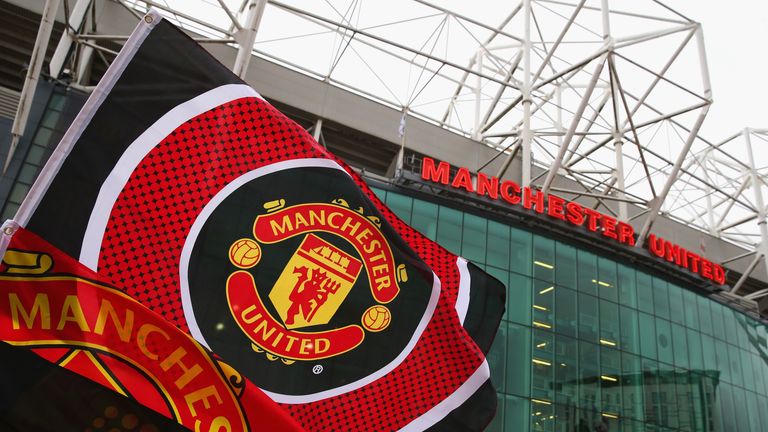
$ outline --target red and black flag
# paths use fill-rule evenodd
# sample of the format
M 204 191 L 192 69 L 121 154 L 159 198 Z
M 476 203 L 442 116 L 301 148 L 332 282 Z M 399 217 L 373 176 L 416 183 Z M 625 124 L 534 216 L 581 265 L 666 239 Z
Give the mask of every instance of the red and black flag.
M 142 432 L 186 430 L 205 431 L 241 431 L 252 430 L 298 432 L 302 430 L 287 413 L 238 372 L 171 323 L 104 281 L 97 274 L 28 231 L 18 227 L 0 264 L 0 362 L 5 372 L 0 393 L 0 430 L 20 431 L 135 430 Z
M 303 130 L 157 13 L 151 12 L 139 25 L 63 139 L 17 216 L 17 221 L 43 237 L 200 342 L 257 385 L 306 430 L 481 430 L 494 414 L 496 402 L 485 357 L 503 312 L 504 288 L 499 282 L 411 229 L 387 209 L 350 167 L 319 145 Z

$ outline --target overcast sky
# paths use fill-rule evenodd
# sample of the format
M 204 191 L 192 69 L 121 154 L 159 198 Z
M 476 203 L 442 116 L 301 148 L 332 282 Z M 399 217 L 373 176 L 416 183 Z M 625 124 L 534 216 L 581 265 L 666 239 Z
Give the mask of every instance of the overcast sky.
M 768 128 L 768 1 L 762 0 L 697 1 L 685 0 L 667 0 L 663 2 L 689 17 L 703 24 L 705 40 L 713 91 L 714 103 L 702 128 L 702 136 L 717 142 L 746 127 Z

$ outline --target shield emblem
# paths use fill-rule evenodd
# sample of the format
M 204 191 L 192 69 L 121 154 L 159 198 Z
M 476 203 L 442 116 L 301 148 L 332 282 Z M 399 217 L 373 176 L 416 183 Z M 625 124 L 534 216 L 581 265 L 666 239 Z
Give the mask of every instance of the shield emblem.
M 291 257 L 270 292 L 269 297 L 287 329 L 293 329 L 322 324 L 328 324 L 352 288 L 360 273 L 362 264 L 359 260 L 337 247 L 313 234 L 308 234 Z

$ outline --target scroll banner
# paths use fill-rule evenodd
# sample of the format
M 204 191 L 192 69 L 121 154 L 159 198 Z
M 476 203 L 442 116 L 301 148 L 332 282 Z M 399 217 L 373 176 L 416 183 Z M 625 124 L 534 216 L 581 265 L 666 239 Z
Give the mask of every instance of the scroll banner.
M 63 368 L 69 369 L 166 416 L 191 430 L 200 431 L 301 431 L 287 413 L 226 363 L 219 359 L 186 334 L 118 289 L 99 280 L 97 275 L 28 231 L 20 228 L 14 235 L 0 266 L 0 340 L 22 349 L 29 349 Z M 62 431 L 77 425 L 60 425 Z

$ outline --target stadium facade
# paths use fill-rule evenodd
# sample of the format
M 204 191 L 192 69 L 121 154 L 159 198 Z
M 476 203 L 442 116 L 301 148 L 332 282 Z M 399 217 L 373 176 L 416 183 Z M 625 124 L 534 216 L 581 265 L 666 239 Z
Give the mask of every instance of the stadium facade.
M 248 81 L 282 111 L 316 134 L 327 147 L 363 173 L 387 205 L 406 222 L 446 248 L 472 261 L 507 285 L 507 310 L 488 359 L 500 405 L 490 431 L 768 431 L 768 321 L 754 299 L 744 298 L 765 288 L 766 275 L 744 260 L 723 261 L 753 252 L 738 243 L 714 236 L 664 215 L 657 217 L 650 232 L 655 238 L 640 248 L 635 235 L 643 218 L 621 220 L 621 212 L 642 213 L 633 203 L 622 211 L 618 201 L 604 202 L 589 193 L 553 193 L 525 187 L 523 156 L 493 160 L 499 150 L 418 117 L 408 118 L 406 140 L 397 130 L 404 113 L 360 94 L 260 57 L 246 64 Z M 0 186 L 3 219 L 11 218 L 51 152 L 84 101 L 90 86 L 104 70 L 94 65 L 85 83 L 62 76 L 40 80 L 25 133 Z M 32 46 L 43 3 L 31 8 L 2 2 L 4 40 L 19 43 L 2 46 L 4 69 L 20 68 Z M 98 33 L 110 35 L 127 34 L 135 21 L 133 12 L 118 2 L 104 2 L 98 9 Z M 15 97 L 21 89 L 21 76 L 9 73 L 1 77 L 6 103 L 0 116 L 3 155 L 7 153 Z M 233 64 L 239 50 L 227 44 L 212 44 L 209 51 L 226 64 Z M 551 181 L 563 191 L 575 188 L 575 180 L 559 172 Z M 63 30 L 61 21 L 54 26 L 49 59 Z M 546 169 L 534 166 L 528 175 L 535 178 Z M 742 296 L 727 294 L 738 283 Z

